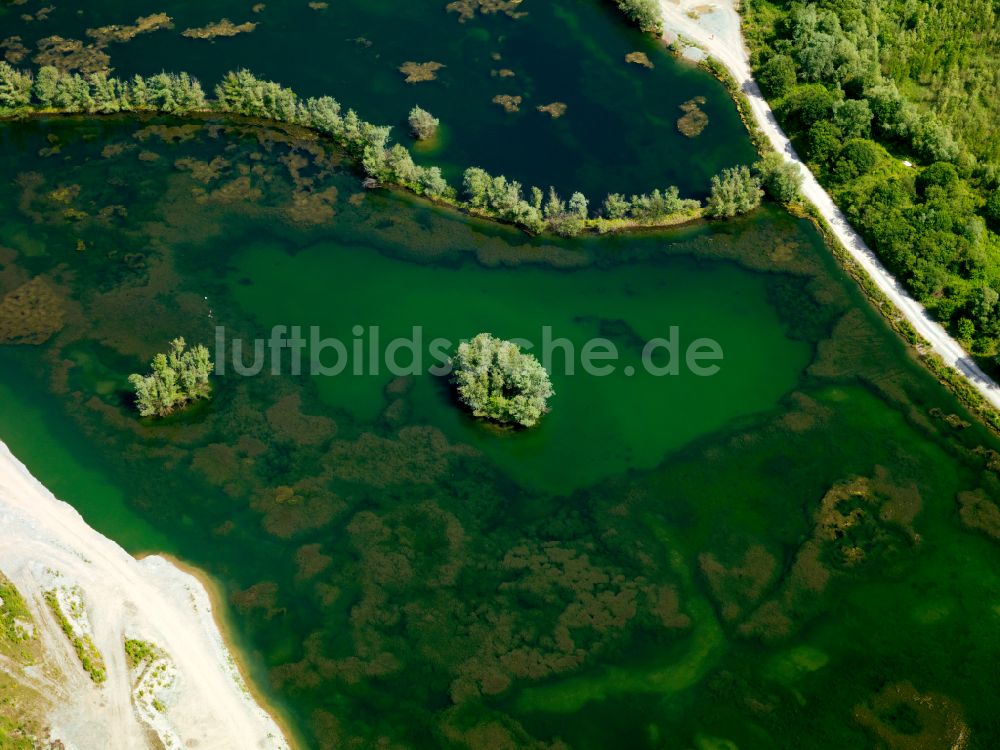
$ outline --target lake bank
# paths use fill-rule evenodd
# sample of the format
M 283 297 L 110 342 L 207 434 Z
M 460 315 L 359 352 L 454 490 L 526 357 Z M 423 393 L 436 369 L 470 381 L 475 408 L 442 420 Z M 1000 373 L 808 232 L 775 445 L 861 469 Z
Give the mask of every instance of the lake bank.
M 89 524 L 133 551 L 167 549 L 209 573 L 227 599 L 238 646 L 311 747 L 478 748 L 484 746 L 660 749 L 666 736 L 685 746 L 783 747 L 791 736 L 804 748 L 863 747 L 891 728 L 854 719 L 898 696 L 904 714 L 922 710 L 929 695 L 945 715 L 918 713 L 922 725 L 968 727 L 976 743 L 993 737 L 989 666 L 996 643 L 997 549 L 981 530 L 996 487 L 995 440 L 919 367 L 836 263 L 811 224 L 768 205 L 752 216 L 658 233 L 560 241 L 458 216 L 397 191 L 362 191 L 348 164 L 330 164 L 328 151 L 275 128 L 81 120 L 1 126 L 3 170 L 17 197 L 0 222 L 0 289 L 22 300 L 33 290 L 53 314 L 11 331 L 41 344 L 0 347 L 0 433 L 41 479 L 81 511 Z M 123 383 L 174 335 L 208 343 L 217 325 L 248 342 L 277 324 L 315 325 L 370 352 L 373 326 L 392 339 L 418 326 L 452 340 L 486 330 L 507 337 L 535 334 L 544 324 L 579 348 L 595 336 L 617 342 L 621 377 L 559 377 L 552 412 L 531 432 L 498 435 L 471 422 L 429 378 L 221 377 L 207 406 L 154 424 L 140 423 Z M 688 337 L 711 336 L 725 348 L 724 370 L 713 378 L 627 377 L 645 343 L 675 325 Z M 92 470 L 122 499 L 112 512 L 109 492 L 82 480 Z M 825 532 L 849 513 L 857 520 L 838 541 Z
M 798 165 L 804 178 L 801 190 L 806 200 L 817 212 L 817 224 L 835 251 L 837 246 L 874 284 L 875 290 L 865 290 L 870 298 L 876 290 L 916 332 L 918 352 L 925 356 L 929 348 L 947 367 L 958 373 L 984 402 L 987 413 L 982 415 L 987 424 L 996 425 L 995 411 L 1000 408 L 1000 387 L 961 346 L 894 277 L 851 225 L 826 191 L 799 157 L 774 115 L 753 77 L 748 53 L 741 34 L 740 17 L 733 3 L 724 0 L 716 5 L 697 4 L 692 0 L 682 0 L 677 3 L 661 0 L 666 29 L 665 38 L 668 43 L 694 44 L 722 64 L 735 83 L 734 97 L 742 97 L 748 106 L 754 123 L 771 147 L 785 159 Z M 944 383 L 958 392 L 967 401 L 975 401 L 953 384 L 952 379 L 940 374 L 934 362 L 926 365 Z M 969 403 L 974 408 L 981 411 L 984 407 L 977 403 Z
M 44 694 L 51 702 L 46 718 L 53 738 L 74 745 L 129 749 L 149 746 L 150 734 L 219 747 L 288 749 L 278 725 L 252 697 L 213 618 L 213 608 L 204 586 L 160 556 L 134 560 L 120 546 L 91 529 L 72 507 L 58 500 L 0 442 L 0 513 L 3 517 L 0 568 L 24 597 L 32 614 L 34 637 L 40 639 L 48 674 L 56 669 L 62 676 Z M 162 705 L 152 717 L 143 715 L 139 678 L 126 658 L 123 642 L 138 639 L 153 644 L 163 652 L 163 672 L 174 675 L 173 683 L 162 690 Z M 86 674 L 44 602 L 53 592 L 82 600 L 83 609 L 72 612 L 74 630 L 88 630 L 106 674 L 100 681 Z

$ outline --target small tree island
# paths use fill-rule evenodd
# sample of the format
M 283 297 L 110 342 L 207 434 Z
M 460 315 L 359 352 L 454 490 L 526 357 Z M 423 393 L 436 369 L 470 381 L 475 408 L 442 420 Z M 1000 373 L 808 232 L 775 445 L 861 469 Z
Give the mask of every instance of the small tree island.
M 516 423 L 526 427 L 534 426 L 548 409 L 545 401 L 554 394 L 548 374 L 535 357 L 522 351 L 515 343 L 499 339 L 488 333 L 480 333 L 470 341 L 462 341 L 452 359 L 452 379 L 462 403 L 471 409 L 473 415 L 504 424 Z
M 177 338 L 171 341 L 170 352 L 157 354 L 151 363 L 152 371 L 150 375 L 130 374 L 129 381 L 136 393 L 136 402 L 140 415 L 163 417 L 194 400 L 210 397 L 211 389 L 209 376 L 213 365 L 207 348 L 200 344 L 187 351 L 184 338 Z
M 418 106 L 414 106 L 410 112 L 408 118 L 408 123 L 415 138 L 419 140 L 427 140 L 431 139 L 436 135 L 440 122 L 438 118 L 436 118 L 430 113 Z

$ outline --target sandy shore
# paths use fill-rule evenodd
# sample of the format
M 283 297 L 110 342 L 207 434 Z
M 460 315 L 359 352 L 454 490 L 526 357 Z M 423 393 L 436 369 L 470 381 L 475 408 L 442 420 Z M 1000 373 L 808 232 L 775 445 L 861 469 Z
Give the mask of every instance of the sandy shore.
M 687 44 L 696 45 L 725 66 L 746 95 L 755 120 L 777 152 L 787 160 L 798 164 L 804 175 L 802 192 L 817 208 L 843 246 L 905 318 L 949 366 L 957 370 L 996 408 L 1000 409 L 1000 386 L 982 371 L 961 345 L 950 336 L 885 268 L 800 159 L 780 126 L 752 76 L 748 53 L 742 37 L 737 3 L 732 0 L 659 0 L 664 16 L 665 37 L 670 44 L 680 38 L 682 48 Z M 690 59 L 699 59 L 699 53 L 681 52 Z
M 102 748 L 128 750 L 166 746 L 243 750 L 286 750 L 289 746 L 277 723 L 252 697 L 215 623 L 208 593 L 198 580 L 157 555 L 136 560 L 115 543 L 92 530 L 71 506 L 56 500 L 0 442 L 0 571 L 9 578 L 26 600 L 34 621 L 32 627 L 40 643 L 44 663 L 24 669 L 21 679 L 45 700 L 44 715 L 51 740 L 61 740 L 67 749 Z M 74 631 L 89 635 L 106 666 L 106 680 L 98 685 L 83 668 L 77 654 L 46 601 L 45 592 L 54 592 L 65 601 L 82 601 L 82 607 L 67 607 Z M 139 639 L 155 645 L 158 656 L 138 668 L 129 667 L 123 647 L 125 639 Z

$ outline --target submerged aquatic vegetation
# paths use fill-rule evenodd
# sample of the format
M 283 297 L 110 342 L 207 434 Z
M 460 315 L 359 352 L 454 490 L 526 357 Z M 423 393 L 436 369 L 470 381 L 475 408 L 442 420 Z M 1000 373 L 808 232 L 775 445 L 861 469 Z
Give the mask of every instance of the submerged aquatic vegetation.
M 877 561 L 885 565 L 898 558 L 901 551 L 921 542 L 912 525 L 923 504 L 916 486 L 901 486 L 892 481 L 884 467 L 876 467 L 874 477 L 854 477 L 838 483 L 825 494 L 816 510 L 812 537 L 800 546 L 790 568 L 777 586 L 774 596 L 758 606 L 737 628 L 742 635 L 769 641 L 787 638 L 799 622 L 808 617 L 834 576 L 854 572 L 861 566 Z M 714 587 L 730 619 L 737 619 L 747 604 L 756 605 L 765 586 L 774 574 L 774 564 L 765 551 L 748 552 L 744 565 L 753 565 L 760 580 L 742 592 L 725 592 L 717 569 L 707 557 L 708 568 L 720 583 Z
M 985 489 L 976 489 L 978 490 L 959 493 L 957 499 L 961 520 L 966 526 L 978 530 L 995 539 L 1000 540 L 1000 507 L 995 499 L 999 497 L 995 492 L 991 500 Z M 993 488 L 997 490 L 995 482 Z
M 451 467 L 451 460 L 467 456 L 477 456 L 477 452 L 464 445 L 451 445 L 440 431 L 432 427 L 406 426 L 394 436 L 384 437 L 368 432 L 363 433 L 354 441 L 343 440 L 334 442 L 325 456 L 335 478 L 345 481 L 359 483 L 372 487 L 381 488 L 432 484 L 445 476 Z
M 519 8 L 523 0 L 454 0 L 446 5 L 447 11 L 457 13 L 459 22 L 464 23 L 475 18 L 476 14 L 489 15 L 501 13 L 513 19 L 521 18 L 527 15 L 527 11 L 520 11 Z
M 437 76 L 437 71 L 445 67 L 443 63 L 432 61 L 420 63 L 412 61 L 406 61 L 399 67 L 399 71 L 404 74 L 406 83 L 416 83 L 436 80 Z
M 536 107 L 537 111 L 547 113 L 554 119 L 556 119 L 563 116 L 567 109 L 567 105 L 562 102 L 553 102 L 546 105 L 540 105 Z
M 497 95 L 492 98 L 493 103 L 500 105 L 506 113 L 513 113 L 519 111 L 520 105 L 523 99 L 521 95 L 508 95 Z
M 142 122 L 142 148 L 161 158 L 139 164 L 136 150 L 104 147 L 139 141 L 127 120 L 56 120 L 10 124 L 29 152 L 59 143 L 60 159 L 32 159 L 28 178 L 22 158 L 4 153 L 0 171 L 16 191 L 4 214 L 2 292 L 42 275 L 64 298 L 64 326 L 41 347 L 0 347 L 3 381 L 19 397 L 0 401 L 5 441 L 108 534 L 150 549 L 138 518 L 176 539 L 180 555 L 216 576 L 235 609 L 233 621 L 266 685 L 288 704 L 308 747 L 657 747 L 669 740 L 697 746 L 781 747 L 790 735 L 809 749 L 951 738 L 936 715 L 958 716 L 973 742 L 992 738 L 991 655 L 996 643 L 991 582 L 1000 546 L 961 517 L 986 518 L 995 491 L 995 440 L 919 370 L 834 268 L 809 227 L 767 207 L 751 217 L 657 235 L 561 241 L 460 219 L 401 194 L 358 190 L 356 177 L 303 129 L 204 120 L 184 132 L 176 119 Z M 574 343 L 607 335 L 628 349 L 677 322 L 721 336 L 733 377 L 702 390 L 682 379 L 644 390 L 640 379 L 555 379 L 562 404 L 530 431 L 482 430 L 455 409 L 448 390 L 420 378 L 216 378 L 212 407 L 178 420 L 137 420 L 115 386 L 148 353 L 148 342 L 182 331 L 206 341 L 216 320 L 251 338 L 270 323 L 368 317 L 390 329 L 416 315 L 430 327 L 515 334 L 542 319 L 563 325 Z M 332 219 L 303 228 L 280 222 L 301 193 L 337 188 Z M 742 632 L 740 627 L 771 601 L 788 623 L 784 637 Z M 614 203 L 638 214 L 681 200 L 674 191 Z M 878 699 L 881 689 L 908 681 L 916 688 Z M 59 474 L 107 480 L 59 486 Z M 672 404 L 667 414 L 642 421 L 661 401 Z M 117 491 L 126 503 L 115 513 L 104 510 Z M 491 178 L 492 201 L 505 196 Z
M 22 61 L 28 55 L 28 49 L 24 45 L 20 36 L 15 35 L 6 38 L 0 41 L 0 49 L 4 50 L 4 59 L 11 64 L 16 64 Z
M 639 51 L 633 51 L 625 55 L 625 62 L 632 63 L 650 69 L 654 67 L 653 63 L 645 52 Z
M 112 42 L 127 43 L 140 34 L 148 33 L 162 29 L 172 29 L 173 25 L 171 17 L 164 12 L 138 17 L 132 25 L 112 25 L 95 28 L 87 29 L 86 34 L 95 40 L 96 45 L 103 47 Z
M 44 343 L 62 328 L 64 323 L 64 311 L 62 301 L 52 286 L 39 276 L 34 278 L 6 294 L 0 301 L 0 344 L 22 344 L 39 345 Z
M 960 707 L 949 697 L 935 693 L 920 693 L 909 680 L 886 685 L 867 701 L 857 706 L 854 713 L 855 719 L 876 738 L 887 746 L 901 750 L 914 750 L 937 747 L 963 750 L 969 745 L 970 731 L 964 720 Z
M 701 96 L 697 96 L 680 105 L 680 109 L 685 113 L 677 121 L 678 130 L 687 137 L 692 138 L 700 135 L 708 124 L 709 118 L 699 106 L 706 103 L 705 97 Z
M 56 34 L 37 41 L 38 52 L 31 58 L 39 67 L 51 66 L 65 72 L 77 70 L 83 74 L 107 73 L 110 69 L 110 57 L 98 45 L 85 45 L 82 41 L 74 39 L 64 39 Z
M 219 37 L 231 37 L 243 33 L 248 33 L 254 31 L 258 24 L 255 22 L 247 22 L 240 24 L 236 24 L 225 17 L 219 21 L 208 24 L 203 27 L 193 28 L 189 28 L 182 32 L 182 36 L 197 39 L 213 39 Z

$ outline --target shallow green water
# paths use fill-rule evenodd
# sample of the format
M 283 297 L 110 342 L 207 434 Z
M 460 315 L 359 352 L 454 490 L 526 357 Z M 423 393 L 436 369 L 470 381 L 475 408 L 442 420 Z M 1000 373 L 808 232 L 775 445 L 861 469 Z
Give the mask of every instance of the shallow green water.
M 535 430 L 502 435 L 486 430 L 456 410 L 449 393 L 435 378 L 420 378 L 414 388 L 414 418 L 441 426 L 448 438 L 470 443 L 485 452 L 518 482 L 562 493 L 629 469 L 653 467 L 668 452 L 740 415 L 763 411 L 794 386 L 809 357 L 808 344 L 789 340 L 774 309 L 768 303 L 765 279 L 752 277 L 732 266 L 706 266 L 685 259 L 558 272 L 540 269 L 490 269 L 468 261 L 445 268 L 402 263 L 372 252 L 371 248 L 319 243 L 290 256 L 281 244 L 253 247 L 240 254 L 230 274 L 233 299 L 256 316 L 264 333 L 277 324 L 321 327 L 322 335 L 363 344 L 366 358 L 373 347 L 373 326 L 384 345 L 397 338 L 413 339 L 416 326 L 425 344 L 439 337 L 455 343 L 485 330 L 506 338 L 526 337 L 540 353 L 545 339 L 567 341 L 575 353 L 567 366 L 566 349 L 553 350 L 553 413 Z M 678 360 L 696 338 L 717 340 L 724 357 L 715 376 L 699 376 L 682 365 L 677 375 L 658 376 L 643 368 L 641 353 L 646 340 L 670 337 L 675 326 Z M 382 358 L 381 375 L 349 376 L 322 378 L 316 384 L 321 399 L 331 407 L 348 409 L 361 420 L 375 420 L 384 406 L 384 389 L 392 379 Z M 600 374 L 610 365 L 612 373 L 587 376 L 579 356 L 588 340 L 609 340 L 621 355 L 614 364 L 599 362 Z M 413 361 L 408 352 L 396 360 L 405 367 Z M 665 350 L 656 364 L 666 365 Z
M 580 189 L 597 204 L 610 192 L 639 193 L 676 184 L 686 197 L 707 195 L 710 177 L 723 168 L 755 159 L 735 108 L 723 87 L 708 74 L 672 60 L 660 44 L 626 25 L 611 2 L 592 0 L 525 0 L 517 11 L 527 14 L 515 20 L 502 13 L 480 14 L 461 24 L 458 13 L 446 11 L 447 1 L 402 3 L 391 0 L 337 0 L 318 12 L 303 2 L 272 2 L 260 13 L 251 12 L 251 3 L 229 1 L 168 6 L 148 0 L 124 4 L 110 0 L 62 3 L 43 21 L 21 21 L 44 5 L 33 0 L 25 6 L 0 4 L 0 38 L 17 35 L 28 52 L 21 65 L 27 65 L 38 55 L 37 41 L 55 35 L 90 43 L 86 30 L 113 24 L 131 24 L 137 17 L 163 11 L 173 18 L 174 27 L 140 35 L 125 43 L 111 43 L 105 50 L 116 75 L 156 74 L 165 68 L 192 72 L 210 91 L 226 71 L 243 67 L 289 86 L 304 96 L 330 94 L 371 122 L 394 125 L 394 138 L 409 144 L 406 115 L 416 103 L 441 118 L 443 129 L 437 149 L 417 151 L 417 159 L 443 166 L 451 183 L 459 185 L 463 169 L 475 165 L 544 188 L 550 184 L 566 194 Z M 707 129 L 693 141 L 680 134 L 676 126 L 681 104 L 699 95 L 706 98 Z M 186 39 L 181 32 L 225 17 L 238 24 L 251 21 L 259 24 L 252 32 L 213 40 Z M 405 61 L 444 63 L 435 81 L 407 84 L 398 69 Z M 491 100 L 497 95 L 522 96 L 521 111 L 509 114 Z M 567 104 L 566 114 L 556 120 L 535 108 L 555 101 Z M 651 69 L 624 62 L 626 53 L 644 51 L 655 66 Z
M 652 235 L 557 243 L 462 219 L 399 195 L 362 192 L 334 155 L 281 133 L 201 123 L 60 120 L 0 127 L 0 298 L 39 275 L 49 286 L 31 330 L 59 329 L 40 346 L 0 345 L 0 435 L 37 476 L 100 530 L 137 551 L 165 547 L 217 578 L 229 598 L 236 635 L 262 685 L 310 747 L 409 747 L 738 748 L 949 747 L 963 731 L 971 749 L 995 746 L 1000 556 L 987 510 L 999 495 L 997 443 L 923 372 L 839 271 L 809 225 L 767 207 L 745 219 Z M 714 336 L 726 352 L 721 373 L 710 378 L 555 375 L 553 409 L 536 432 L 496 433 L 466 418 L 431 378 L 267 376 L 217 378 L 212 402 L 157 424 L 136 420 L 123 383 L 175 334 L 211 344 L 216 326 L 252 340 L 276 324 L 320 325 L 327 336 L 378 323 L 390 336 L 419 324 L 432 336 L 462 337 L 486 328 L 530 338 L 544 324 L 577 343 L 599 333 L 621 345 L 623 364 L 635 362 L 635 343 L 677 324 L 685 337 Z M 960 513 L 959 492 L 980 491 L 984 511 Z

